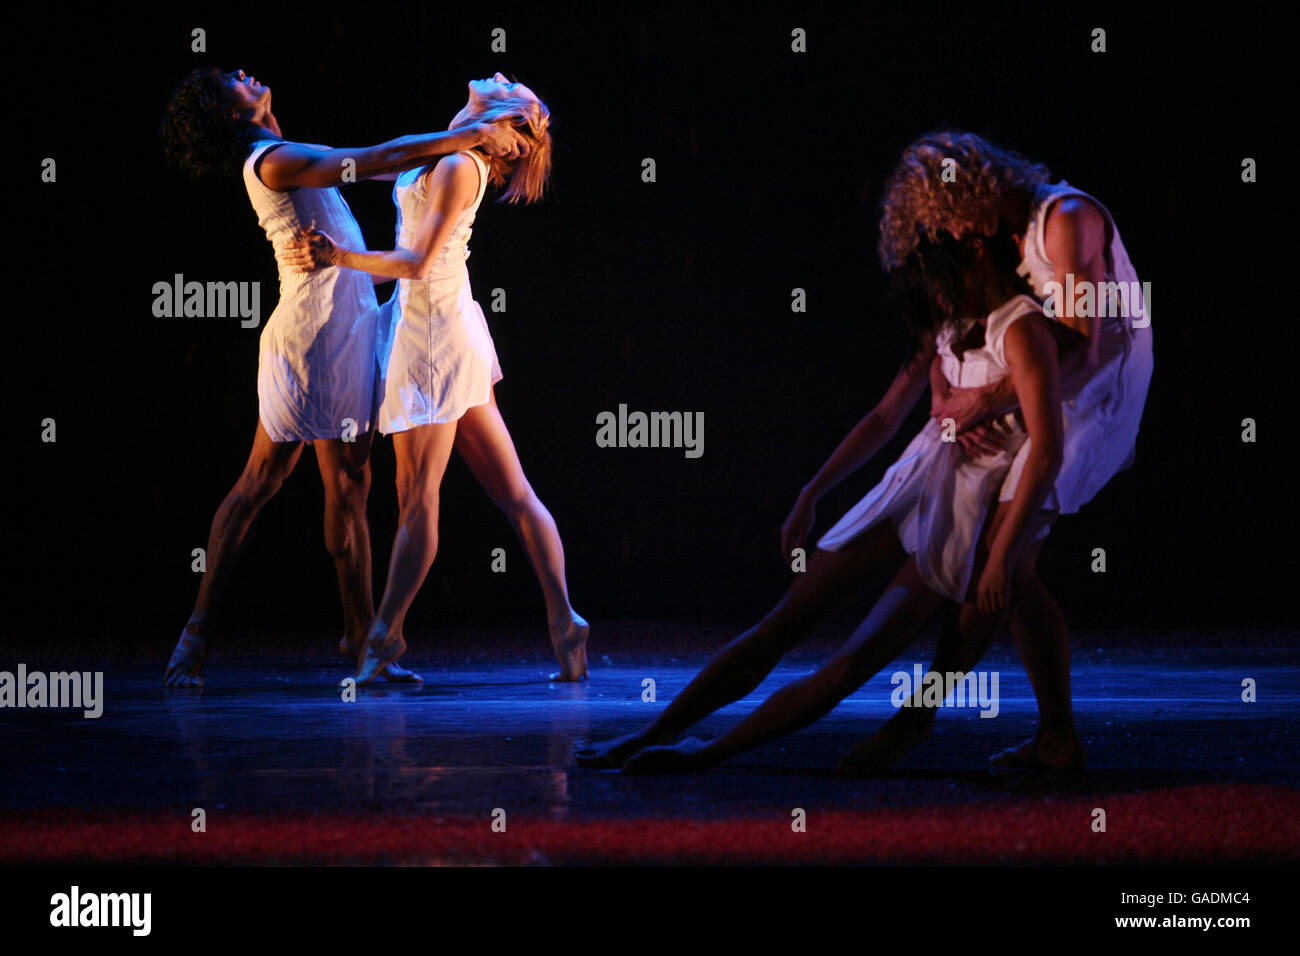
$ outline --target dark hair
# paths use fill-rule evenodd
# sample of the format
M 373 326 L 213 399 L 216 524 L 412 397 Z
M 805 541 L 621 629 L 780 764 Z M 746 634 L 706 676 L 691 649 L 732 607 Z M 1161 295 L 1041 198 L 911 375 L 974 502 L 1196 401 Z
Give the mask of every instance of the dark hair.
M 920 237 L 901 265 L 890 272 L 892 301 L 902 313 L 909 332 L 911 349 L 914 353 L 923 342 L 960 318 L 957 311 L 966 296 L 967 277 L 976 265 L 979 248 L 992 257 L 992 273 L 985 287 L 979 291 L 980 308 L 985 315 L 1017 292 L 1031 293 L 1031 288 L 1016 272 L 1020 259 L 1019 250 L 1008 226 L 1003 222 L 993 236 L 969 235 L 960 240 L 945 232 Z
M 231 88 L 227 75 L 215 67 L 194 69 L 173 91 L 158 129 L 167 161 L 196 180 L 213 175 L 231 175 L 238 171 L 258 133 L 256 127 L 231 113 L 241 111 L 242 103 Z

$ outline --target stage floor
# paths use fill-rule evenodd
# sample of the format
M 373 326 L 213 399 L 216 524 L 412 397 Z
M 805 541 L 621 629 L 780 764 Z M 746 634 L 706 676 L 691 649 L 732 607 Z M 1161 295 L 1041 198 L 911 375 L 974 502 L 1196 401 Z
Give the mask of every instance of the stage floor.
M 68 711 L 7 710 L 0 714 L 0 746 L 6 769 L 0 787 L 0 862 L 603 863 L 1099 863 L 1256 862 L 1300 859 L 1300 647 L 1205 646 L 1170 649 L 1102 637 L 1080 640 L 1074 668 L 1075 703 L 1090 770 L 1069 778 L 993 777 L 986 769 L 987 756 L 1032 734 L 1036 711 L 1027 679 L 1007 648 L 993 653 L 981 669 L 999 671 L 1000 713 L 988 720 L 973 709 L 942 711 L 934 735 L 886 777 L 842 780 L 833 772 L 840 755 L 891 715 L 889 673 L 928 663 L 928 654 L 906 654 L 816 725 L 704 773 L 649 777 L 583 769 L 573 759 L 574 746 L 624 733 L 643 724 L 688 682 L 706 658 L 705 653 L 592 653 L 591 679 L 578 685 L 548 683 L 551 666 L 536 650 L 423 653 L 418 641 L 405 661 L 426 677 L 420 686 L 362 688 L 355 703 L 344 703 L 335 684 L 349 672 L 318 653 L 263 654 L 246 660 L 235 649 L 210 661 L 202 691 L 164 691 L 162 663 L 105 664 L 104 714 L 96 720 Z M 778 669 L 758 691 L 699 725 L 705 736 L 725 728 L 780 684 L 811 670 L 821 653 L 806 653 Z M 1258 703 L 1241 702 L 1241 683 L 1248 676 L 1258 685 Z M 655 680 L 658 702 L 642 701 L 643 679 Z M 795 809 L 806 811 L 806 833 L 792 829 Z M 205 811 L 206 831 L 191 827 L 195 808 Z M 1106 811 L 1106 832 L 1092 828 L 1098 807 Z M 504 811 L 505 833 L 492 828 L 495 811 Z

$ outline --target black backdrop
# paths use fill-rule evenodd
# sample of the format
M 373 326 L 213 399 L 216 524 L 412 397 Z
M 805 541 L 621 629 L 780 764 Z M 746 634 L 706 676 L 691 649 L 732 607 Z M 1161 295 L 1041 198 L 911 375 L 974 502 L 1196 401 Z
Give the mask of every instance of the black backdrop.
M 1274 239 L 1284 183 L 1277 107 L 1279 20 L 1252 7 L 1249 21 L 1091 7 L 1084 12 L 762 4 L 762 11 L 556 5 L 516 14 L 496 5 L 419 5 L 409 9 L 235 8 L 82 16 L 47 5 L 11 22 L 11 62 L 32 65 L 9 84 L 19 132 L 13 176 L 9 382 L 17 411 L 9 470 L 18 487 L 7 522 L 16 610 L 6 639 L 38 644 L 77 634 L 88 640 L 165 647 L 194 600 L 190 550 L 204 544 L 211 513 L 241 468 L 255 425 L 258 334 L 229 319 L 154 319 L 151 285 L 172 278 L 262 281 L 264 318 L 276 290 L 273 259 L 238 182 L 195 187 L 163 167 L 154 129 L 170 88 L 196 64 L 247 69 L 274 89 L 275 112 L 289 138 L 348 146 L 443 126 L 464 101 L 464 81 L 500 69 L 530 84 L 553 108 L 555 191 L 538 207 L 482 206 L 469 267 L 479 301 L 504 287 L 509 311 L 488 316 L 506 376 L 497 395 L 531 479 L 563 530 L 575 603 L 589 616 L 744 624 L 773 601 L 787 576 L 776 532 L 798 488 L 889 383 L 905 344 L 897 319 L 885 311 L 874 242 L 879 189 L 903 146 L 915 135 L 944 123 L 974 129 L 1030 155 L 1109 204 L 1142 278 L 1152 281 L 1157 362 L 1136 463 L 1081 514 L 1058 523 L 1043 568 L 1076 626 L 1180 630 L 1293 623 L 1291 426 L 1290 309 L 1277 309 L 1288 257 Z M 539 623 L 541 598 L 510 528 L 455 460 L 445 482 L 442 551 L 410 622 Z M 309 454 L 263 519 L 233 594 L 233 622 L 338 630 L 338 596 L 320 533 L 321 489 Z M 597 448 L 595 416 L 618 407 L 704 412 L 705 456 L 691 461 L 675 450 Z M 345 191 L 372 247 L 390 248 L 393 217 L 388 183 L 360 183 Z M 391 446 L 378 444 L 371 509 L 379 586 L 394 525 Z M 924 417 L 920 407 L 893 446 L 823 504 L 821 529 L 870 486 Z M 489 552 L 507 547 L 510 574 L 489 573 Z M 1259 160 L 1261 183 L 1241 183 L 1242 157 Z M 43 157 L 58 159 L 57 184 L 36 181 Z M 1108 30 L 1108 52 L 1088 52 L 1092 27 Z M 1092 547 L 1107 549 L 1108 573 L 1088 571 Z M 207 55 L 188 51 L 193 27 L 207 29 Z M 57 419 L 58 443 L 39 442 L 39 421 Z M 507 54 L 489 52 L 490 30 L 507 29 Z M 794 26 L 808 30 L 808 53 L 789 51 Z M 1242 418 L 1258 420 L 1259 443 L 1240 441 Z M 790 312 L 791 288 L 807 289 L 808 312 Z M 642 158 L 656 158 L 658 182 L 641 182 Z

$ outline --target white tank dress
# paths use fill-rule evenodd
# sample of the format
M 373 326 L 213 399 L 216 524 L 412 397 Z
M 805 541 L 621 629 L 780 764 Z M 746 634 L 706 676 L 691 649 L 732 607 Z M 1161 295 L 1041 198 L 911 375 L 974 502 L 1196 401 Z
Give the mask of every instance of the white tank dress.
M 817 547 L 836 552 L 870 528 L 888 519 L 893 523 L 905 552 L 916 557 L 920 575 L 933 590 L 956 601 L 965 601 L 970 587 L 978 539 L 988 513 L 1015 458 L 1028 437 L 1011 412 L 992 423 L 1003 435 L 1002 451 L 975 459 L 968 458 L 956 442 L 943 442 L 941 424 L 932 418 L 877 484 L 820 539 Z M 1004 347 L 1006 332 L 1014 322 L 1027 315 L 1042 315 L 1042 308 L 1034 299 L 1023 295 L 1014 297 L 988 316 L 983 346 L 966 350 L 959 360 L 952 350 L 953 341 L 970 330 L 972 319 L 959 329 L 946 328 L 939 333 L 936 343 L 944 376 L 953 386 L 976 387 L 996 381 L 1009 373 Z
M 479 188 L 474 202 L 461 212 L 449 237 L 425 279 L 401 279 L 393 296 L 382 309 L 377 349 L 380 370 L 378 428 L 384 434 L 406 431 L 422 425 L 454 422 L 469 408 L 488 403 L 492 386 L 503 377 L 482 308 L 473 298 L 466 262 L 472 224 L 487 187 L 488 165 L 473 151 L 461 152 L 475 163 L 479 173 Z M 393 193 L 398 212 L 397 245 L 409 249 L 429 198 L 425 167 L 399 175 Z
M 243 180 L 257 218 L 276 252 L 279 275 L 279 299 L 260 336 L 258 391 L 260 421 L 273 441 L 286 442 L 341 438 L 352 428 L 358 436 L 372 428 L 375 403 L 376 366 L 374 356 L 378 307 L 371 278 L 366 273 L 335 266 L 304 275 L 290 271 L 280 260 L 279 245 L 291 239 L 297 229 L 313 225 L 351 248 L 364 249 L 364 239 L 348 206 L 336 188 L 321 189 L 302 187 L 289 191 L 270 190 L 256 175 L 255 164 L 265 152 L 283 141 L 277 140 L 258 142 L 243 165 Z
M 1039 188 L 1024 243 L 1025 251 L 1020 273 L 1027 276 L 1037 295 L 1045 298 L 1047 284 L 1055 280 L 1054 270 L 1045 250 L 1044 227 L 1051 208 L 1062 199 L 1072 195 L 1091 201 L 1105 216 L 1108 235 L 1106 282 L 1124 282 L 1138 293 L 1141 311 L 1130 304 L 1127 315 L 1102 317 L 1100 327 L 1100 365 L 1077 396 L 1063 404 L 1063 461 L 1055 486 L 1042 507 L 1073 514 L 1087 504 L 1116 473 L 1132 464 L 1136 439 L 1153 369 L 1152 331 L 1148 308 L 1134 269 L 1109 211 L 1093 197 L 1062 182 Z M 1015 459 L 1000 492 L 999 501 L 1010 501 L 1014 497 L 1029 449 L 1027 441 Z

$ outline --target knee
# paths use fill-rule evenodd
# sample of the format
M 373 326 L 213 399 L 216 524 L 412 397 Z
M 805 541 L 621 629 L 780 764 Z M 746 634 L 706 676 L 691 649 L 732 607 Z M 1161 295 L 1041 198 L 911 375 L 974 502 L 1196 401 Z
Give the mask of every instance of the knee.
M 766 615 L 743 640 L 751 651 L 766 657 L 778 659 L 799 643 L 806 630 L 796 608 L 785 600 Z
M 863 662 L 848 654 L 841 654 L 834 657 L 823 667 L 820 676 L 830 690 L 839 698 L 846 697 L 867 681 L 872 675 Z
M 364 512 L 369 493 L 369 470 L 365 469 L 360 471 L 342 470 L 326 479 L 326 499 L 334 509 L 349 512 Z
M 278 491 L 285 477 L 269 469 L 246 469 L 237 481 L 233 492 L 254 508 L 259 508 L 268 502 Z
M 440 493 L 437 487 L 430 487 L 426 482 L 414 482 L 404 487 L 398 487 L 399 508 L 404 521 L 415 520 L 426 520 L 436 525 L 440 504 Z
M 526 481 L 519 485 L 506 488 L 493 490 L 490 495 L 495 505 L 512 519 L 519 519 L 532 510 L 540 502 L 534 491 Z

